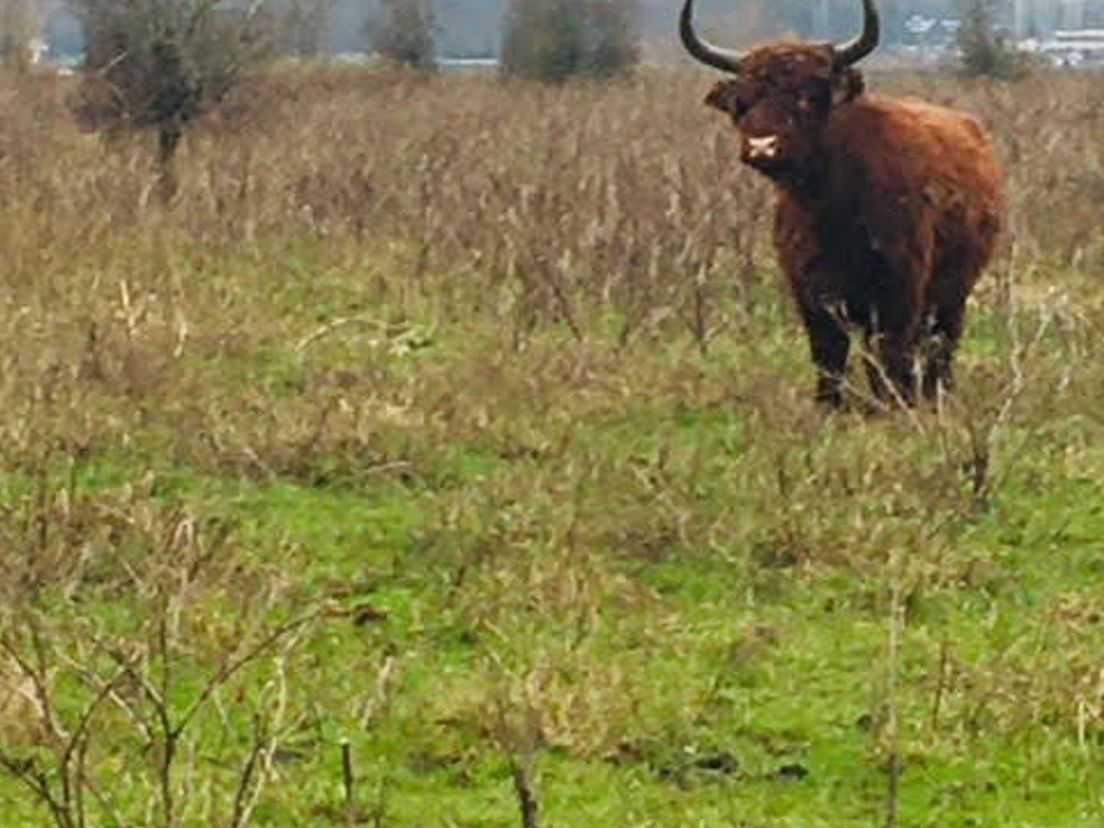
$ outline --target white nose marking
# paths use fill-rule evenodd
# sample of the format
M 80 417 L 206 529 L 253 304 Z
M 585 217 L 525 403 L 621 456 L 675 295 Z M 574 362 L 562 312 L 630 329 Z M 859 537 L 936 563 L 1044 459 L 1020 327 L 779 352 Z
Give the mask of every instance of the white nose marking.
M 772 158 L 777 155 L 779 143 L 779 139 L 777 135 L 759 137 L 748 137 L 748 156 L 751 158 Z

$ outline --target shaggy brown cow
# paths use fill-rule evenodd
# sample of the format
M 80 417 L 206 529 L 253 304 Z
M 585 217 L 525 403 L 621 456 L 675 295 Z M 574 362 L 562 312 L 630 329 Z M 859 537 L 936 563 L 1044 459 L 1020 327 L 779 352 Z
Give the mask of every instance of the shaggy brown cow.
M 915 354 L 924 351 L 923 392 L 929 398 L 951 385 L 953 354 L 963 331 L 966 300 L 993 251 L 1005 210 L 1000 171 L 984 128 L 970 115 L 918 101 L 869 96 L 854 64 L 877 47 L 880 21 L 873 0 L 863 0 L 865 22 L 862 34 L 847 46 L 806 43 L 775 43 L 741 55 L 704 42 L 692 27 L 693 0 L 685 0 L 679 28 L 685 48 L 700 61 L 736 76 L 715 84 L 705 103 L 729 114 L 742 137 L 741 160 L 773 180 L 778 194 L 773 240 L 807 330 L 818 375 L 816 400 L 834 407 L 842 403 L 841 386 L 850 344 L 848 325 L 860 326 L 877 363 L 866 360 L 872 390 L 883 399 L 891 393 L 881 378 L 888 377 L 902 401 L 912 403 L 916 395 Z

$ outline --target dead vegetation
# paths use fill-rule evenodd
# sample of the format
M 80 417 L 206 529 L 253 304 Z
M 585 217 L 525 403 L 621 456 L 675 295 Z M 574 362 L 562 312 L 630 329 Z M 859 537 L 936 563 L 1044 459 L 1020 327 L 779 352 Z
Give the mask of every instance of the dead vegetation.
M 283 819 L 415 824 L 426 778 L 461 800 L 456 825 L 481 819 L 490 777 L 511 782 L 524 821 L 577 825 L 588 801 L 599 820 L 615 785 L 567 780 L 628 773 L 660 819 L 622 802 L 625 824 L 688 824 L 700 803 L 731 825 L 786 778 L 834 779 L 821 742 L 847 745 L 838 824 L 869 824 L 870 786 L 857 767 L 890 772 L 902 824 L 959 806 L 909 804 L 914 786 L 937 802 L 981 801 L 996 820 L 1049 785 L 1041 766 L 1066 768 L 1058 786 L 1093 782 L 1102 728 L 1094 513 L 1080 502 L 1098 496 L 1104 249 L 1098 213 L 1104 186 L 1104 111 L 1095 77 L 1046 74 L 1012 87 L 925 77 L 871 81 L 976 111 L 993 127 L 1009 170 L 1015 230 L 975 299 L 959 391 L 941 410 L 825 419 L 807 403 L 804 345 L 776 276 L 769 244 L 769 192 L 737 163 L 735 143 L 701 106 L 702 77 L 648 74 L 612 85 L 547 88 L 469 78 L 286 70 L 251 82 L 181 144 L 172 202 L 156 199 L 156 149 L 139 137 L 104 143 L 70 123 L 64 84 L 33 77 L 0 83 L 1 463 L 0 758 L 8 772 L 0 793 L 28 824 L 246 824 L 264 801 Z M 985 760 L 1013 767 L 992 793 L 944 780 Z M 342 783 L 337 736 L 352 738 L 359 787 Z M 717 778 L 738 785 L 751 802 L 708 793 Z M 135 792 L 112 800 L 109 781 L 124 767 Z

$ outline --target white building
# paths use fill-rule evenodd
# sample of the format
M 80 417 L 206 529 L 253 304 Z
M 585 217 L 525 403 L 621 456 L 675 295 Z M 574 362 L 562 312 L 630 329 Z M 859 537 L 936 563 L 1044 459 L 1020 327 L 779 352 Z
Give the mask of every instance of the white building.
M 1104 0 L 1012 0 L 1013 32 L 1017 39 L 1044 38 L 1056 30 L 1075 30 L 1098 27 L 1104 25 Z

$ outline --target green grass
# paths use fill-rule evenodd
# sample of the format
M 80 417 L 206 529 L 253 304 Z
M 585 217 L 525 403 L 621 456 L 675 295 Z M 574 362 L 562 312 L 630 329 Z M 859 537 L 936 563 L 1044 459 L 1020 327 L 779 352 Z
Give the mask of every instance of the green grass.
M 886 687 L 890 584 L 905 591 L 907 617 L 897 673 L 902 825 L 1090 826 L 1101 820 L 1097 670 L 1102 649 L 1100 573 L 1104 570 L 1104 458 L 1096 447 L 1099 425 L 1079 415 L 1079 399 L 1027 397 L 1001 429 L 992 460 L 996 484 L 974 503 L 962 465 L 969 427 L 986 421 L 984 397 L 1002 385 L 987 363 L 1008 353 L 999 331 L 965 349 L 962 397 L 940 421 L 934 414 L 823 417 L 808 404 L 803 348 L 792 325 L 761 321 L 763 339 L 717 341 L 709 358 L 678 342 L 662 348 L 566 343 L 554 330 L 515 355 L 479 324 L 426 320 L 434 339 L 424 350 L 384 349 L 353 326 L 336 331 L 310 352 L 294 348 L 295 337 L 328 318 L 287 304 L 271 296 L 288 334 L 209 360 L 196 355 L 175 365 L 181 385 L 208 389 L 197 399 L 176 398 L 81 460 L 47 462 L 43 484 L 30 473 L 8 475 L 1 496 L 10 515 L 31 511 L 36 490 L 64 491 L 91 510 L 185 510 L 205 527 L 227 526 L 228 573 L 249 572 L 240 588 L 231 579 L 206 582 L 188 605 L 204 646 L 184 653 L 173 705 L 182 711 L 198 691 L 248 584 L 282 583 L 257 623 L 272 623 L 322 599 L 343 610 L 373 609 L 359 624 L 341 615 L 319 623 L 286 661 L 288 704 L 300 711 L 253 818 L 261 825 L 342 823 L 339 740 L 351 740 L 362 807 L 389 825 L 515 825 L 517 820 L 508 756 L 511 730 L 532 710 L 542 735 L 535 762 L 543 815 L 549 825 L 867 826 L 883 818 L 886 794 Z M 203 711 L 194 733 L 185 823 L 203 824 L 201 801 L 222 802 L 247 741 L 249 705 L 271 706 L 271 668 L 265 657 L 235 678 L 230 712 Z M 46 615 L 141 638 L 143 597 L 88 589 L 81 606 L 50 592 Z M 96 731 L 99 765 L 135 775 L 117 794 L 125 812 L 149 798 L 134 737 L 120 728 Z M 8 777 L 0 786 L 5 825 L 43 825 L 45 810 Z M 378 400 L 367 427 L 317 416 L 327 394 Z M 204 448 L 183 428 L 204 406 L 224 437 L 220 450 Z M 358 721 L 388 658 L 394 673 L 366 730 Z M 56 689 L 80 710 L 81 684 L 70 677 Z M 63 621 L 53 632 L 69 654 L 80 651 Z M 256 395 L 268 409 L 234 410 Z M 118 543 L 91 530 L 105 554 Z M 382 471 L 364 475 L 365 457 Z
M 846 828 L 886 824 L 890 756 L 900 754 L 899 825 L 914 828 L 1079 828 L 1104 822 L 1104 587 L 1104 297 L 1093 166 L 1099 158 L 1097 89 L 1072 77 L 1011 89 L 937 81 L 946 96 L 987 114 L 1009 163 L 1017 236 L 973 297 L 956 392 L 940 410 L 824 413 L 813 406 L 807 348 L 765 243 L 767 192 L 742 172 L 723 133 L 701 131 L 699 78 L 657 76 L 611 87 L 522 90 L 463 80 L 299 88 L 262 126 L 197 134 L 184 143 L 179 200 L 166 210 L 143 199 L 147 157 L 137 141 L 111 149 L 31 120 L 0 125 L 1 194 L 0 520 L 0 827 L 60 825 L 26 779 L 62 797 L 64 739 L 84 732 L 86 826 L 164 826 L 163 723 L 186 724 L 168 780 L 178 827 L 229 825 L 245 767 L 252 825 L 346 825 L 340 746 L 349 741 L 356 779 L 354 823 L 377 826 L 519 826 L 513 769 L 531 759 L 543 826 Z M 1037 123 L 1063 124 L 1063 141 L 1039 140 Z M 705 301 L 705 341 L 692 310 Z

